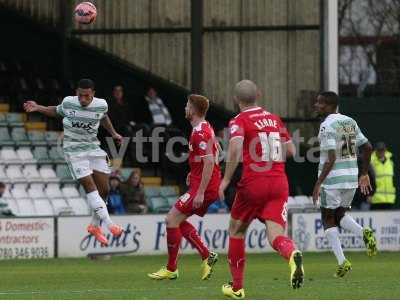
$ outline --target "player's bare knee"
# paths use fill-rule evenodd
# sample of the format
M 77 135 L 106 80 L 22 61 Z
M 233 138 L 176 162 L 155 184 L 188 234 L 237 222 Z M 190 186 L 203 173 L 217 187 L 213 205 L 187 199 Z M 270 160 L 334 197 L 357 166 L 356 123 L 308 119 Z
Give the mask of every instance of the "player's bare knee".
M 278 236 L 281 236 L 285 234 L 285 228 L 283 225 L 271 220 L 266 220 L 265 223 L 266 228 L 267 232 L 267 237 L 268 241 L 271 246 L 273 245 L 273 243 Z
M 167 214 L 166 218 L 165 216 L 165 221 L 166 227 L 170 227 L 171 223 L 171 218 L 169 214 Z
M 347 210 L 348 209 L 344 207 L 340 207 L 335 210 L 335 221 L 337 226 L 340 226 L 340 222 L 343 217 L 345 216 Z
M 267 236 L 267 239 L 270 246 L 273 247 L 273 243 L 276 237 L 274 236 L 275 237 L 269 236 Z
M 245 235 L 247 227 L 245 224 L 239 221 L 233 220 L 231 220 L 229 227 L 229 235 L 232 237 L 242 238 Z
M 106 199 L 108 197 L 109 191 L 109 187 L 107 186 L 108 187 L 103 187 L 98 189 L 99 193 L 99 195 L 102 197 L 100 198 Z
M 230 228 L 229 233 L 230 237 L 239 238 L 243 238 L 245 234 L 245 232 L 242 232 L 236 228 Z
M 86 193 L 90 193 L 97 190 L 97 186 L 95 184 L 93 180 L 89 175 L 88 177 L 86 177 L 79 179 L 79 182 L 83 187 Z
M 336 210 L 334 209 L 321 208 L 321 214 L 323 226 L 325 230 L 326 230 L 330 228 L 335 227 L 337 226 L 336 221 Z
M 176 219 L 173 214 L 168 213 L 166 217 L 165 216 L 165 220 L 166 226 L 167 228 L 178 227 L 179 224 L 177 224 Z
M 328 220 L 326 221 L 325 221 L 323 225 L 324 225 L 323 228 L 324 226 L 324 230 L 326 230 L 330 228 L 337 227 L 336 223 L 337 222 Z
M 281 235 L 277 235 L 273 234 L 275 235 L 267 235 L 267 239 L 271 247 L 273 247 L 273 244 L 275 240 L 278 236 L 279 236 Z

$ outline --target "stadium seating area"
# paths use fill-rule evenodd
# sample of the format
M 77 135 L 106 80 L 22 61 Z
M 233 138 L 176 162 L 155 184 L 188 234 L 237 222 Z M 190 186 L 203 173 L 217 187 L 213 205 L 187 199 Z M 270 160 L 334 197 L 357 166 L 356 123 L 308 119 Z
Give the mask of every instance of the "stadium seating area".
M 1 104 L 0 109 L 0 180 L 6 184 L 7 188 L 3 197 L 14 214 L 18 216 L 51 216 L 63 214 L 87 215 L 89 212 L 86 200 L 73 181 L 65 161 L 57 146 L 60 133 L 52 131 L 44 131 L 46 124 L 39 122 L 26 122 L 26 114 L 8 112 L 9 108 L 8 104 Z
M 57 79 L 57 74 L 53 73 L 46 66 L 44 70 L 37 65 L 31 65 L 25 62 L 14 60 L 0 59 L 0 181 L 7 184 L 7 191 L 4 197 L 13 213 L 18 216 L 29 216 L 86 215 L 90 213 L 83 190 L 73 181 L 62 153 L 59 149 L 60 141 L 60 131 L 47 131 L 48 128 L 60 128 L 58 124 L 52 123 L 40 116 L 36 115 L 28 116 L 24 113 L 15 112 L 21 110 L 23 101 L 29 98 L 37 100 L 42 105 L 57 105 L 64 88 Z M 175 202 L 180 193 L 178 186 L 162 186 L 162 177 L 142 177 L 149 209 L 153 213 L 166 213 Z M 289 197 L 288 209 L 313 209 L 312 201 L 308 196 Z M 122 168 L 121 173 L 123 180 L 127 179 L 132 172 L 132 168 Z M 73 90 L 72 84 L 67 84 L 66 89 Z
M 84 192 L 72 179 L 62 153 L 59 149 L 60 139 L 60 132 L 54 131 L 47 131 L 48 128 L 61 128 L 58 120 L 51 120 L 39 115 L 28 115 L 21 113 L 23 102 L 27 99 L 33 99 L 43 105 L 58 105 L 61 95 L 74 89 L 73 84 L 69 83 L 62 84 L 57 73 L 47 64 L 33 64 L 26 60 L 0 57 L 0 181 L 7 184 L 7 193 L 3 196 L 16 216 L 55 215 L 64 214 L 85 215 L 89 213 Z M 162 177 L 141 177 L 146 188 L 145 192 L 150 212 L 159 213 L 167 211 L 179 195 L 179 187 L 162 187 Z M 132 171 L 132 168 L 121 168 L 123 180 L 127 179 Z M 64 187 L 69 191 L 76 189 L 73 194 L 63 194 Z M 38 195 L 36 198 L 30 195 Z
M 90 212 L 83 190 L 73 181 L 62 153 L 59 149 L 60 132 L 52 131 L 45 131 L 46 124 L 39 122 L 26 122 L 26 115 L 22 113 L 9 113 L 9 104 L 0 104 L 0 180 L 6 184 L 7 188 L 3 198 L 8 204 L 12 212 L 17 216 L 46 216 L 69 215 L 88 215 Z M 146 187 L 145 191 L 150 211 L 156 213 L 167 212 L 179 195 L 179 188 L 175 186 L 161 186 L 162 182 L 161 177 L 143 177 L 142 181 Z M 122 168 L 121 173 L 125 181 L 132 172 L 132 168 Z
M 295 196 L 293 197 L 289 197 L 288 200 L 287 209 L 292 211 L 296 210 L 305 211 L 315 211 L 317 207 L 313 204 L 312 197 L 306 196 Z
M 58 182 L 42 183 L 32 183 L 28 184 L 22 182 L 9 185 L 4 197 L 13 213 L 18 216 L 46 216 L 69 215 L 89 215 L 89 210 L 85 199 L 79 192 L 75 185 L 65 185 L 61 186 Z
M 145 193 L 149 208 L 151 212 L 159 213 L 168 212 L 170 208 L 174 205 L 179 193 L 179 188 L 175 186 L 151 186 L 145 188 Z
M 22 103 L 27 99 L 34 99 L 44 105 L 53 105 L 58 104 L 63 88 L 71 89 L 71 87 L 64 87 L 61 83 L 53 67 L 46 62 L 38 64 L 33 64 L 28 61 L 19 60 L 6 57 L 0 57 L 0 100 L 9 101 L 12 111 L 22 111 Z M 19 118 L 18 113 L 10 116 L 12 117 Z M 22 120 L 15 120 L 21 123 Z
M 0 113 L 0 181 L 7 184 L 7 191 L 4 197 L 13 213 L 18 216 L 39 216 L 76 215 L 86 215 L 90 213 L 83 190 L 73 181 L 62 153 L 57 146 L 60 136 L 60 132 L 44 130 L 45 126 L 39 123 L 25 122 L 26 118 L 24 114 L 4 112 Z M 175 202 L 179 194 L 179 186 L 162 186 L 162 179 L 158 177 L 141 177 L 145 187 L 145 193 L 150 213 L 166 213 Z M 288 209 L 314 209 L 310 197 L 302 196 L 289 197 Z M 126 180 L 132 172 L 132 168 L 121 168 L 122 179 Z M 9 107 L 2 105 L 0 109 L 6 109 Z

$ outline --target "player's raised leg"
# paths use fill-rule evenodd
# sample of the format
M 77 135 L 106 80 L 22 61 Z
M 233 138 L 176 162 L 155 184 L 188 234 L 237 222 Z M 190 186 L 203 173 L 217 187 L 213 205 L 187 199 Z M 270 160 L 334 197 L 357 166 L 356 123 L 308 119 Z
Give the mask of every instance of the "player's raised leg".
M 122 232 L 122 228 L 119 226 L 113 223 L 110 217 L 104 200 L 107 196 L 108 192 L 108 174 L 95 171 L 91 171 L 89 159 L 83 159 L 79 161 L 75 161 L 69 165 L 72 173 L 74 177 L 78 179 L 79 183 L 83 186 L 87 196 L 89 206 L 94 214 L 92 220 L 87 229 L 90 234 L 94 235 L 97 240 L 103 245 L 107 245 L 108 241 L 103 232 L 99 222 L 103 222 L 114 236 L 119 236 Z M 78 176 L 83 176 L 79 178 L 77 178 Z M 96 186 L 98 185 L 100 189 Z
M 213 267 L 218 260 L 218 254 L 209 250 L 203 242 L 200 237 L 197 231 L 191 223 L 186 220 L 181 223 L 179 227 L 181 231 L 182 236 L 196 249 L 201 257 L 202 261 L 201 272 L 201 279 L 206 280 L 210 278 L 212 274 Z
M 249 223 L 245 223 L 239 220 L 231 218 L 229 226 L 229 236 L 228 261 L 232 278 L 232 282 L 227 283 L 222 286 L 222 293 L 227 297 L 234 299 L 245 299 L 245 294 L 243 286 L 245 265 L 245 241 L 244 239 Z
M 258 197 L 267 199 L 264 205 L 261 214 L 257 216 L 261 220 L 263 220 L 266 226 L 268 240 L 273 249 L 277 251 L 280 255 L 288 261 L 290 270 L 290 285 L 295 289 L 299 288 L 303 285 L 304 279 L 303 257 L 301 252 L 296 247 L 295 242 L 285 235 L 285 230 L 287 222 L 287 201 L 289 193 L 289 188 L 287 178 L 286 176 L 277 176 L 270 178 L 265 182 L 270 188 L 265 190 L 265 194 L 263 198 L 261 191 Z
M 350 209 L 347 207 L 339 207 L 336 211 L 336 217 L 340 227 L 362 237 L 366 247 L 367 251 L 367 255 L 371 257 L 377 255 L 377 244 L 376 239 L 373 232 L 370 228 L 366 227 L 364 228 L 357 223 L 350 215 L 345 212 Z
M 284 258 L 288 261 L 290 270 L 290 283 L 293 289 L 300 288 L 303 284 L 304 280 L 304 276 L 303 257 L 301 251 L 297 250 L 295 243 L 290 238 L 285 235 L 285 227 L 281 224 L 278 223 L 271 220 L 266 220 L 265 222 L 267 230 L 267 235 L 269 242 L 274 250 L 275 250 Z
M 96 185 L 99 195 L 103 200 L 104 203 L 108 197 L 109 191 L 109 178 L 108 167 L 107 162 L 105 158 L 92 158 L 90 161 L 91 167 L 93 170 L 93 179 Z M 109 230 L 113 236 L 117 237 L 121 235 L 123 231 L 122 227 L 112 222 L 107 210 L 106 208 L 106 216 L 102 210 L 102 214 L 106 220 L 104 222 Z M 100 219 L 100 215 L 99 216 Z
M 100 223 L 102 221 L 106 224 L 112 224 L 111 220 L 108 214 L 106 206 L 98 191 L 94 181 L 91 174 L 78 180 L 85 190 L 89 206 L 92 211 L 94 215 L 91 224 L 88 224 L 87 231 L 95 237 L 101 244 L 106 245 L 109 243 L 103 232 L 101 228 Z

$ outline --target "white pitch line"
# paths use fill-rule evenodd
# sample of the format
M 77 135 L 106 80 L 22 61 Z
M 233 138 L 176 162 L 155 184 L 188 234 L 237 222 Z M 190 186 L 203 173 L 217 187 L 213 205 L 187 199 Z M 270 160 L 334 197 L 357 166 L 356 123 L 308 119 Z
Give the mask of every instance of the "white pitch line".
M 132 289 L 134 288 L 130 289 L 99 289 L 77 290 L 57 290 L 52 292 L 44 291 L 24 291 L 20 290 L 6 291 L 0 291 L 0 295 L 32 295 L 43 294 L 41 295 L 49 294 L 72 293 L 78 294 L 89 293 L 98 293 L 102 292 L 106 293 L 119 292 L 145 292 L 149 290 L 148 288 L 138 288 Z M 170 287 L 162 287 L 162 289 L 167 290 L 185 290 L 188 288 Z M 190 289 L 195 290 L 204 290 L 208 288 L 206 287 L 193 287 Z

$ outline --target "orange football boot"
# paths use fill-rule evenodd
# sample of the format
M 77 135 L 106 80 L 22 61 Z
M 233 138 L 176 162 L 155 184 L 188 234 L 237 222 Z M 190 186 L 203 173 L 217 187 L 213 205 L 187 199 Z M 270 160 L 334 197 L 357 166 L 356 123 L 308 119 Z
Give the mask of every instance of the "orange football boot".
M 113 224 L 109 226 L 109 229 L 113 236 L 116 237 L 120 237 L 123 232 L 123 228 L 121 226 L 114 224 Z
M 108 245 L 108 241 L 106 237 L 103 233 L 101 227 L 90 224 L 87 228 L 88 233 L 89 233 L 95 237 L 97 241 L 98 241 L 102 244 L 101 245 L 107 246 Z

